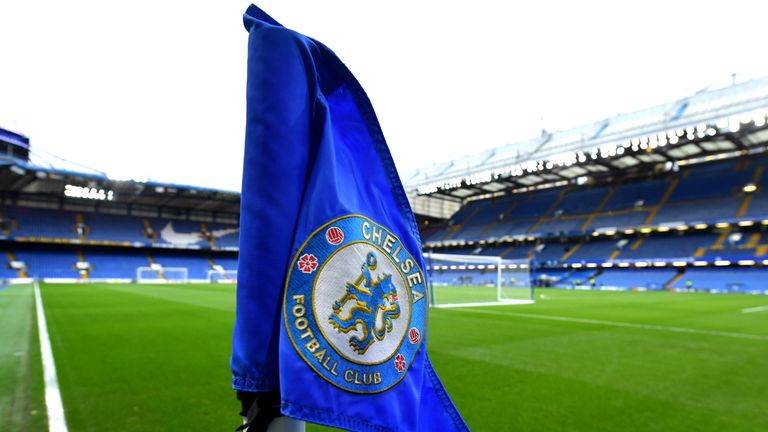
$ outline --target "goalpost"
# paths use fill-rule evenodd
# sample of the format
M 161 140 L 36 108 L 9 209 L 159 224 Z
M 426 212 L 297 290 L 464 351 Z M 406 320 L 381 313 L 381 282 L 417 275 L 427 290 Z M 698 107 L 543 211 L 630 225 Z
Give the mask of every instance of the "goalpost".
M 165 267 L 157 265 L 144 267 L 138 267 L 136 270 L 136 283 L 189 283 L 188 270 L 186 267 Z
M 530 272 L 530 261 L 525 259 L 519 260 L 506 259 L 497 256 L 442 254 L 429 252 L 424 254 L 430 286 L 430 302 L 432 307 L 455 307 L 512 304 L 532 304 L 534 296 Z
M 208 283 L 237 283 L 237 270 L 212 269 L 207 271 L 207 277 Z

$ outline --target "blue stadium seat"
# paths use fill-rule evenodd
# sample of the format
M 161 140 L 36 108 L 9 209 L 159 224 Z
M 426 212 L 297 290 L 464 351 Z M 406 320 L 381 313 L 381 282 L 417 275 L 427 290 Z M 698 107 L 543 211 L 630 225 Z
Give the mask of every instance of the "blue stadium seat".
M 560 210 L 563 215 L 572 215 L 587 214 L 593 212 L 604 199 L 609 189 L 606 187 L 596 187 L 588 189 L 579 189 L 568 192 L 556 207 L 555 211 Z
M 581 245 L 565 262 L 576 262 L 600 260 L 607 260 L 617 247 L 617 240 L 592 240 Z
M 642 259 L 665 258 L 685 258 L 693 256 L 697 248 L 710 246 L 714 243 L 716 236 L 712 234 L 706 234 L 694 233 L 696 234 L 678 235 L 646 238 L 640 246 L 635 250 L 631 249 L 631 242 L 624 248 L 619 256 L 620 259 Z
M 731 268 L 692 268 L 686 270 L 685 274 L 677 281 L 673 284 L 673 288 L 684 289 L 688 288 L 688 282 L 691 281 L 691 288 L 698 291 L 717 292 L 729 292 L 752 293 L 768 294 L 768 269 L 762 268 L 739 268 L 735 269 Z
M 622 184 L 614 193 L 601 211 L 612 211 L 630 209 L 634 208 L 638 201 L 643 201 L 643 207 L 649 207 L 657 204 L 670 184 L 664 179 L 656 179 L 654 180 L 646 180 Z
M 627 269 L 617 269 L 611 268 L 603 271 L 597 278 L 597 283 L 598 287 L 615 287 L 628 289 L 637 288 L 642 288 L 650 290 L 659 290 L 663 289 L 665 284 L 671 280 L 677 273 L 674 269 L 657 269 L 649 270 Z
M 83 214 L 86 225 L 90 228 L 87 238 L 90 240 L 97 240 L 127 242 L 146 242 L 149 240 L 142 234 L 143 222 L 142 218 L 130 216 L 100 214 L 96 213 L 85 213 Z

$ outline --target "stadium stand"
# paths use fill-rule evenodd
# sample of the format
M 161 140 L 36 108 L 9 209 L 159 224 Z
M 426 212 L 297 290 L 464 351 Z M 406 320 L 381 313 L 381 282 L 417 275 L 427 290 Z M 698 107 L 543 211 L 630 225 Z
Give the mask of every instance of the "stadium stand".
M 423 231 L 425 247 L 439 253 L 478 254 L 530 259 L 535 269 L 532 278 L 542 285 L 566 288 L 625 289 L 687 289 L 720 292 L 768 293 L 768 195 L 763 174 L 768 164 L 768 78 L 720 89 L 705 91 L 685 99 L 562 132 L 544 132 L 541 137 L 419 170 L 405 177 L 406 188 L 417 212 L 448 221 L 442 224 L 432 221 Z
M 122 280 L 128 281 L 136 278 L 138 268 L 154 264 L 164 268 L 181 267 L 187 269 L 189 280 L 207 280 L 209 270 L 214 268 L 232 271 L 237 269 L 239 198 L 238 193 L 194 187 L 150 182 L 115 181 L 98 172 L 88 172 L 38 166 L 29 163 L 30 141 L 21 134 L 0 134 L 0 191 L 3 200 L 0 206 L 0 238 L 6 257 L 6 265 L 0 267 L 0 280 L 36 278 L 52 281 Z
M 419 222 L 425 251 L 530 260 L 531 277 L 538 285 L 574 289 L 690 290 L 768 294 L 768 188 L 763 176 L 768 164 L 768 82 L 768 77 L 725 88 L 704 91 L 683 99 L 565 131 L 545 132 L 539 137 L 428 167 L 402 177 Z M 36 277 L 66 279 L 135 279 L 136 268 L 151 265 L 188 268 L 189 278 L 203 280 L 212 268 L 237 269 L 239 195 L 231 192 L 153 182 L 113 181 L 101 173 L 48 168 L 29 164 L 29 138 L 14 133 L 11 140 L 1 141 L 0 190 L 4 199 L 0 209 L 0 240 L 5 248 L 7 264 L 0 272 L 2 278 Z M 439 284 L 489 284 L 493 272 L 481 269 L 435 270 L 432 281 Z
M 734 282 L 733 275 L 740 274 L 741 270 L 693 269 L 673 268 L 673 260 L 687 264 L 697 261 L 712 265 L 716 261 L 757 265 L 768 258 L 768 242 L 763 234 L 768 221 L 757 220 L 766 214 L 758 206 L 768 206 L 761 187 L 753 195 L 743 191 L 746 185 L 757 183 L 768 162 L 765 157 L 742 158 L 737 162 L 731 160 L 710 162 L 654 177 L 623 181 L 619 186 L 595 184 L 585 187 L 566 186 L 505 197 L 470 201 L 442 230 L 432 225 L 427 245 L 438 252 L 491 255 L 517 259 L 530 258 L 538 267 L 550 269 L 544 274 L 555 281 L 554 286 L 571 287 L 575 282 L 596 278 L 596 288 L 618 287 L 648 289 L 680 288 L 680 280 L 691 280 L 694 289 L 705 289 L 716 292 L 733 291 L 755 291 L 760 284 L 755 282 Z M 598 270 L 588 277 L 583 273 L 570 274 L 553 268 L 578 264 L 595 263 Z M 715 279 L 705 284 L 703 274 L 719 273 L 729 275 L 715 285 Z M 623 262 L 630 268 L 602 268 L 602 263 Z M 649 269 L 634 268 L 636 261 L 654 267 Z M 466 271 L 460 276 L 469 281 L 473 272 Z M 531 212 L 524 210 L 528 203 L 534 204 Z M 451 275 L 440 275 L 440 280 L 449 280 Z M 742 271 L 746 276 L 761 273 Z M 430 241 L 435 238 L 447 239 L 438 242 Z M 478 249 L 479 242 L 487 242 Z
M 91 278 L 108 278 L 133 279 L 136 275 L 136 268 L 150 265 L 146 253 L 140 250 L 117 248 L 94 248 L 86 251 L 84 255 L 87 261 L 91 264 L 92 268 L 90 275 Z M 46 278 L 51 276 L 44 275 Z
M 741 268 L 736 270 L 732 269 L 693 269 L 687 270 L 683 276 L 673 284 L 673 288 L 684 289 L 691 289 L 700 291 L 719 292 L 729 292 L 764 293 L 765 289 L 765 282 L 768 277 L 768 270 L 757 268 Z M 687 285 L 690 281 L 690 287 Z
M 141 218 L 135 217 L 115 215 L 109 215 L 94 213 L 88 213 L 83 216 L 88 229 L 87 239 L 92 240 L 112 241 L 121 242 L 145 242 L 149 239 L 143 234 L 143 223 Z

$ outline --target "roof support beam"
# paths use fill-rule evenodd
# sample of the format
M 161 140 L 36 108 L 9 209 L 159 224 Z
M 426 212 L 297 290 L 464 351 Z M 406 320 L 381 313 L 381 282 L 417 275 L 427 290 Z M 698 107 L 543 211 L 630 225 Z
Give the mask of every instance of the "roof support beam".
M 729 141 L 735 145 L 741 150 L 747 150 L 747 147 L 741 139 L 734 133 L 730 132 L 723 135 Z

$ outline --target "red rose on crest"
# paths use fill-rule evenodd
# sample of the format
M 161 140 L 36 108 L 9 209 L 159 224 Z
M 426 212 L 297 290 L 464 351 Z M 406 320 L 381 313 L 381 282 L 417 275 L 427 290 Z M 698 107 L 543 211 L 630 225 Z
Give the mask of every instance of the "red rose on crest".
M 317 258 L 312 254 L 305 254 L 300 257 L 298 264 L 299 269 L 304 273 L 309 274 L 315 271 L 318 267 Z
M 405 358 L 402 354 L 398 354 L 395 356 L 394 363 L 395 368 L 398 372 L 402 372 L 404 371 L 406 367 L 406 363 Z

